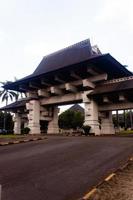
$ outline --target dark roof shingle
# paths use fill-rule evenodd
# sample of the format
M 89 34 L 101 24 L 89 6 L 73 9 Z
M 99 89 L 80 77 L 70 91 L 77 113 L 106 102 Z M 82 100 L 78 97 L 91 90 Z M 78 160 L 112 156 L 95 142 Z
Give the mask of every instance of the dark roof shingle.
M 63 49 L 51 54 L 44 57 L 41 62 L 33 73 L 33 77 L 35 74 L 35 76 L 52 71 L 68 66 L 81 62 L 88 59 L 92 54 L 92 50 L 90 42 L 90 40 L 88 39 L 81 42 L 75 44 Z
M 0 108 L 0 110 L 10 110 L 20 108 L 25 107 L 25 106 L 28 101 L 28 99 L 22 99 L 20 100 L 19 100 L 8 105 Z

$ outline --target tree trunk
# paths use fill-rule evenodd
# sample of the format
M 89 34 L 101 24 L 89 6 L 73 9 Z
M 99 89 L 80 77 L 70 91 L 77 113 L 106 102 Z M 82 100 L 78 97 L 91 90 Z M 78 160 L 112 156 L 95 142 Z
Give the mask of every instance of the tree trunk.
M 6 111 L 4 111 L 4 118 L 3 129 L 6 130 Z M 6 99 L 6 107 L 8 104 L 8 99 Z

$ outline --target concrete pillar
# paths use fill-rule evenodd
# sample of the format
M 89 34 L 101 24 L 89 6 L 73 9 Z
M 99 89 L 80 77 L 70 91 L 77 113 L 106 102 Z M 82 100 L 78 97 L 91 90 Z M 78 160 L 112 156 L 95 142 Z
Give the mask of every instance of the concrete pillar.
M 102 113 L 101 122 L 101 134 L 115 134 L 115 131 L 112 118 L 112 111 L 109 111 Z
M 88 99 L 86 95 L 87 95 L 85 91 L 83 95 L 83 100 L 85 108 L 85 118 L 84 125 L 88 125 L 92 127 L 91 128 L 90 133 L 94 133 L 96 135 L 100 135 L 100 129 L 98 117 L 98 106 L 96 102 L 92 99 Z
M 131 130 L 133 129 L 133 117 L 132 110 L 130 110 L 130 118 Z
M 42 133 L 40 131 L 40 102 L 37 100 L 32 100 L 27 104 L 26 105 L 27 109 L 29 110 L 28 119 L 29 121 L 28 126 L 30 129 L 30 134 L 38 134 Z
M 28 127 L 28 121 L 25 121 L 24 124 L 24 128 Z
M 14 122 L 14 134 L 21 134 L 21 118 L 19 113 L 15 113 L 14 120 L 13 118 Z
M 53 108 L 53 114 L 51 122 L 50 120 L 48 124 L 48 129 L 47 134 L 58 134 L 59 133 L 58 118 L 58 114 L 59 110 L 57 106 Z

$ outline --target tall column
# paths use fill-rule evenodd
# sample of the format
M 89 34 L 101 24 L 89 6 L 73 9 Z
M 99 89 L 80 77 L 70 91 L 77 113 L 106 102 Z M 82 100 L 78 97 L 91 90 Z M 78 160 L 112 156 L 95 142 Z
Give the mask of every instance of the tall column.
M 31 100 L 30 102 L 26 104 L 27 109 L 29 110 L 28 119 L 29 121 L 28 126 L 30 129 L 30 134 L 40 134 L 40 104 L 39 100 Z
M 101 120 L 101 134 L 115 134 L 115 131 L 112 118 L 112 111 L 108 111 L 103 113 L 101 114 L 103 114 Z
M 116 114 L 117 124 L 117 128 L 119 131 L 119 114 L 118 110 L 116 110 Z
M 127 128 L 127 124 L 126 113 L 124 109 L 123 113 L 124 117 L 124 130 L 128 129 Z
M 14 122 L 14 134 L 21 134 L 21 118 L 19 114 L 20 113 L 15 113 L 14 120 L 13 118 Z
M 96 102 L 92 99 L 88 99 L 87 95 L 86 97 L 87 93 L 85 91 L 83 95 L 83 100 L 85 107 L 85 118 L 84 125 L 89 125 L 91 127 L 90 132 L 90 133 L 94 133 L 96 135 L 100 135 L 100 129 L 98 117 L 98 106 Z
M 130 118 L 131 130 L 133 129 L 133 119 L 132 110 L 130 110 Z
M 47 134 L 58 134 L 59 133 L 58 118 L 58 114 L 59 110 L 57 106 L 53 108 L 53 116 L 51 121 L 49 121 L 48 125 L 48 129 Z

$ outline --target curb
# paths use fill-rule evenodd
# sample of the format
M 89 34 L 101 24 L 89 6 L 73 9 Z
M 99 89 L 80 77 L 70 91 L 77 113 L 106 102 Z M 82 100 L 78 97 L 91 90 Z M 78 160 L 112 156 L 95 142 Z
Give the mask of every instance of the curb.
M 43 138 L 41 137 L 38 138 L 28 139 L 19 140 L 6 142 L 0 142 L 0 146 L 4 146 L 16 144 L 22 143 L 26 143 L 32 141 L 43 140 L 48 138 L 46 137 Z
M 126 167 L 127 169 L 127 167 L 129 164 L 130 163 L 133 161 L 133 156 L 132 156 L 130 157 L 129 157 L 125 163 L 121 166 L 119 167 L 110 174 L 95 186 L 90 190 L 89 191 L 88 193 L 87 193 L 81 198 L 78 200 L 89 200 L 92 196 L 92 195 L 96 193 L 99 186 L 106 182 L 107 182 L 111 181 L 114 177 L 115 176 L 116 176 L 118 171 L 123 171 Z

